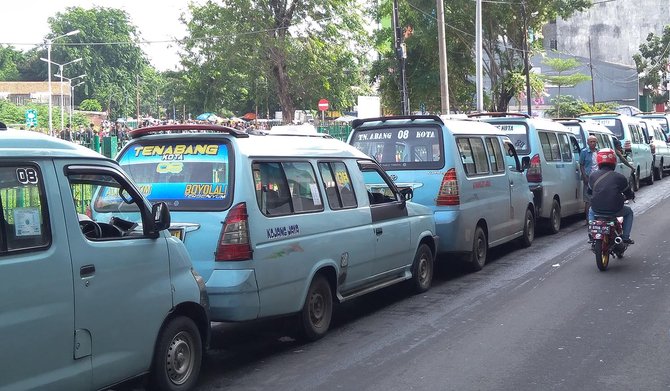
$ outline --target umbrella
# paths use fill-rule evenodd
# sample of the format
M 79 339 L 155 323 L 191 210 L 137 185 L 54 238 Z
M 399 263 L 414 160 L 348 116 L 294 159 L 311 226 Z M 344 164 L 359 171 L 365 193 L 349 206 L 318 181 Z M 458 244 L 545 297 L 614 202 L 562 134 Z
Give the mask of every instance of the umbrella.
M 200 120 L 205 121 L 203 120 L 208 120 L 210 116 L 215 116 L 215 114 L 213 113 L 208 112 L 206 113 L 201 114 L 196 117 L 196 120 Z

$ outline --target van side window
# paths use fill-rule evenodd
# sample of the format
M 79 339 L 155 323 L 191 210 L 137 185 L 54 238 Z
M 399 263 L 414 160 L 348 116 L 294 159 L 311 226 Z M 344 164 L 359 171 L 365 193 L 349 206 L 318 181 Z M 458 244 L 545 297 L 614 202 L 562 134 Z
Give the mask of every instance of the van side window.
M 368 193 L 368 197 L 371 205 L 381 204 L 393 202 L 397 202 L 398 198 L 393 188 L 384 178 L 378 170 L 369 168 L 364 168 L 362 171 L 364 180 Z
M 41 173 L 37 166 L 30 164 L 20 165 L 0 166 L 0 256 L 17 251 L 23 250 L 44 248 L 48 246 L 51 240 L 50 227 L 44 190 Z
M 323 211 L 323 204 L 320 192 L 315 177 L 313 168 L 309 162 L 255 162 L 252 166 L 258 206 L 262 213 L 269 216 L 285 215 L 295 213 Z
M 488 160 L 484 144 L 482 139 L 475 137 L 460 137 L 456 140 L 464 169 L 467 176 L 487 174 L 489 173 Z
M 631 142 L 636 144 L 641 142 L 639 134 L 635 125 L 629 125 L 629 129 L 631 136 Z
M 557 137 L 555 133 L 545 132 L 538 132 L 538 134 L 542 148 L 544 156 L 547 161 L 561 161 L 560 150 Z
M 500 146 L 499 139 L 492 137 L 486 137 L 486 143 L 490 164 L 493 172 L 496 173 L 505 172 L 505 164 L 503 160 L 502 153 Z
M 325 189 L 330 208 L 334 210 L 339 209 L 357 207 L 357 202 L 348 171 L 344 163 L 340 162 L 319 162 L 319 170 Z
M 572 150 L 569 138 L 567 134 L 558 134 L 559 141 L 560 143 L 560 148 L 563 162 L 569 162 L 573 161 Z

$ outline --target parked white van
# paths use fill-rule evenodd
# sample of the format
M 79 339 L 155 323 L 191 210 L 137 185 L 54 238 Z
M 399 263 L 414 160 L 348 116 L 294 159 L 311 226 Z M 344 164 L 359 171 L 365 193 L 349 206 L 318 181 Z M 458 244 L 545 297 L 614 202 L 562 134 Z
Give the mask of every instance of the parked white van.
M 407 281 L 417 291 L 429 290 L 433 274 L 433 261 L 436 249 L 435 227 L 431 211 L 426 207 L 407 201 L 379 165 L 359 151 L 343 142 L 324 135 L 252 135 L 230 128 L 212 125 L 168 125 L 139 129 L 129 132 L 131 140 L 117 156 L 121 165 L 138 184 L 149 200 L 166 202 L 170 207 L 172 218 L 171 232 L 185 243 L 196 270 L 205 278 L 212 319 L 216 321 L 245 321 L 277 316 L 298 314 L 299 329 L 306 338 L 312 340 L 324 336 L 331 322 L 334 300 L 342 302 L 398 282 Z
M 196 383 L 210 328 L 204 282 L 193 269 L 183 244 L 169 234 L 170 215 L 165 203 L 149 204 L 116 162 L 81 146 L 35 132 L 9 129 L 0 122 L 0 349 L 0 390 L 100 390 L 136 376 L 149 374 L 148 388 L 160 390 L 189 390 Z
M 562 217 L 583 213 L 584 209 L 582 190 L 583 183 L 580 178 L 579 159 L 579 145 L 573 133 L 561 124 L 547 119 L 529 118 L 526 114 L 504 113 L 483 113 L 473 115 L 496 126 L 508 135 L 512 141 L 519 155 L 530 158 L 530 166 L 526 173 L 526 177 L 534 196 L 534 201 L 538 218 L 542 218 L 548 231 L 553 234 L 560 230 Z
M 483 122 L 465 119 L 457 120 L 442 119 L 436 116 L 396 116 L 354 120 L 349 143 L 377 160 L 400 188 L 412 188 L 414 196 L 413 201 L 430 207 L 435 217 L 436 227 L 440 240 L 438 247 L 440 253 L 465 254 L 472 270 L 479 270 L 486 264 L 488 248 L 517 239 L 524 246 L 529 246 L 534 239 L 535 213 L 532 197 L 519 160 L 509 138 L 494 127 Z
M 633 189 L 636 192 L 639 188 L 639 183 L 641 179 L 648 184 L 653 184 L 654 180 L 653 171 L 653 156 L 650 145 L 650 141 L 641 128 L 640 118 L 624 115 L 614 112 L 599 112 L 595 113 L 586 113 L 578 117 L 584 119 L 589 119 L 607 127 L 621 142 L 626 153 L 630 154 L 636 170 L 636 180 Z

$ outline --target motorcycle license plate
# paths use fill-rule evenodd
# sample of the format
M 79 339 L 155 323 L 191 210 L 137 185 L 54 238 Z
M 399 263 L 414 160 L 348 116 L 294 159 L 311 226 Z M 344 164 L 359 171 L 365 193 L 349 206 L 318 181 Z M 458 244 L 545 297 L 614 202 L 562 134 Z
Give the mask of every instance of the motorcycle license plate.
M 609 234 L 610 230 L 610 224 L 609 224 L 605 222 L 595 221 L 597 222 L 591 222 L 589 225 L 589 229 L 592 234 L 598 234 L 605 235 Z

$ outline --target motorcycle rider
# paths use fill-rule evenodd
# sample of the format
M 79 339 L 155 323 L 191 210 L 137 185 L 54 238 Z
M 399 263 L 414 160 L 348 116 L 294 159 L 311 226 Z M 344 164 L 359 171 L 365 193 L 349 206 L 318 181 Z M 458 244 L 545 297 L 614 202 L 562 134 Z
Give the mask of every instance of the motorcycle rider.
M 598 165 L 598 169 L 590 174 L 588 183 L 589 189 L 592 193 L 591 200 L 591 207 L 589 211 L 589 220 L 593 220 L 595 215 L 600 215 L 619 216 L 623 217 L 623 222 L 622 226 L 623 232 L 622 239 L 624 243 L 631 244 L 635 243 L 630 237 L 633 224 L 633 212 L 631 208 L 623 203 L 627 199 L 635 199 L 635 194 L 629 186 L 628 179 L 623 175 L 614 171 L 617 163 L 617 153 L 608 147 L 597 152 L 596 159 Z

